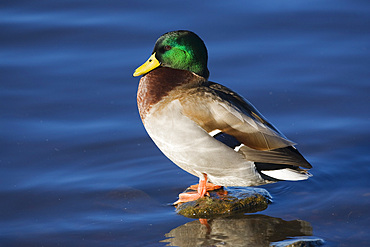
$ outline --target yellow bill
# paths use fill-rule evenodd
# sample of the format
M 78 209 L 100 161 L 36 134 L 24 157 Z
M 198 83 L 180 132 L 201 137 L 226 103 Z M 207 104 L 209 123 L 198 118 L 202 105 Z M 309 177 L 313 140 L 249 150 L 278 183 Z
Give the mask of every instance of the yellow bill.
M 156 59 L 155 54 L 154 52 L 146 62 L 136 69 L 133 75 L 134 77 L 139 76 L 143 74 L 147 73 L 152 70 L 160 66 L 160 62 Z

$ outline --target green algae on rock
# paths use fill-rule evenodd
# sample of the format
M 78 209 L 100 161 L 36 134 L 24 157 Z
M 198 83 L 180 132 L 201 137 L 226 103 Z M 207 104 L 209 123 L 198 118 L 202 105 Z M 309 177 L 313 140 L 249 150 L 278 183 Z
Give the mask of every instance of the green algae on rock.
M 245 188 L 241 189 L 237 188 L 229 188 L 226 190 L 222 189 L 210 192 L 210 196 L 204 197 L 194 201 L 179 204 L 176 209 L 177 213 L 186 217 L 193 218 L 210 218 L 243 213 L 252 213 L 264 210 L 267 208 L 268 204 L 272 201 L 269 193 L 265 189 L 257 188 Z

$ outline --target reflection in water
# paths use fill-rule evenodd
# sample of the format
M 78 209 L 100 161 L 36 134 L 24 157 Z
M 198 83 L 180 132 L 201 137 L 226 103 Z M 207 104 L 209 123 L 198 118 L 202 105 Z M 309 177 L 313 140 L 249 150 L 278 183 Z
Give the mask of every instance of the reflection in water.
M 269 246 L 273 242 L 277 242 L 286 240 L 290 237 L 305 236 L 312 236 L 312 228 L 309 222 L 301 220 L 285 221 L 281 219 L 263 215 L 242 215 L 225 218 L 218 218 L 206 221 L 202 220 L 189 222 L 174 229 L 165 235 L 168 238 L 162 241 L 169 244 L 167 246 L 217 246 L 221 245 L 230 246 Z

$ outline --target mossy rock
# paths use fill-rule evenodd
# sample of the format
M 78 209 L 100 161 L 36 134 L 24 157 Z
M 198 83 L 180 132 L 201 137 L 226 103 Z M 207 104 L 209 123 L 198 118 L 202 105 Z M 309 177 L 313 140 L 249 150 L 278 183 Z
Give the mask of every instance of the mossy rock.
M 206 219 L 218 217 L 243 213 L 254 213 L 260 211 L 265 210 L 271 202 L 271 196 L 266 190 L 259 188 L 228 188 L 227 190 L 223 189 L 211 191 L 209 197 L 207 196 L 194 201 L 183 203 L 177 206 L 176 211 L 179 214 L 191 218 L 202 218 Z

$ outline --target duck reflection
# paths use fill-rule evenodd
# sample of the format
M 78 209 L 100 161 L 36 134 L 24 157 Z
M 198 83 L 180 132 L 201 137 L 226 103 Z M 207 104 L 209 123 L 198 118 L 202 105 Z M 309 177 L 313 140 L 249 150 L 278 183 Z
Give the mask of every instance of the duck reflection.
M 165 235 L 167 239 L 160 241 L 167 243 L 167 246 L 182 246 L 180 247 L 191 246 L 269 246 L 273 242 L 283 241 L 291 237 L 308 236 L 312 236 L 312 228 L 309 222 L 301 220 L 286 221 L 278 218 L 262 215 L 243 215 L 224 218 L 219 218 L 208 220 L 202 219 L 189 222 L 174 229 Z

